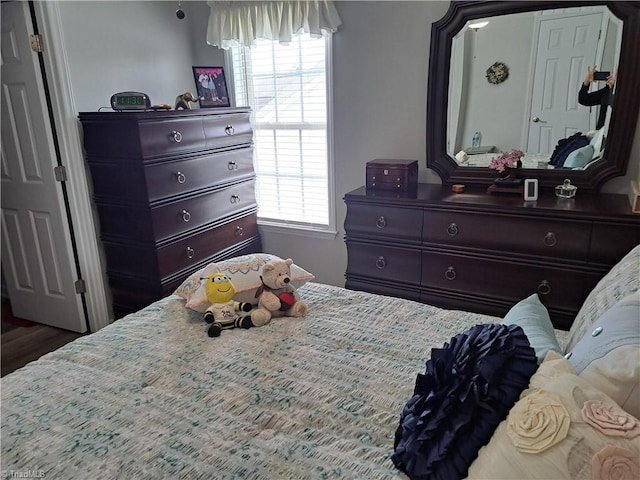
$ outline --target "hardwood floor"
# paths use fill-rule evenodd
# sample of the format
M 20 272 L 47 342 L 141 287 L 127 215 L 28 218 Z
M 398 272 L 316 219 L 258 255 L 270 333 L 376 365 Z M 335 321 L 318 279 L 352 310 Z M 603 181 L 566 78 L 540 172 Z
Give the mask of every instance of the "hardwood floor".
M 7 306 L 3 304 L 2 313 L 2 322 L 8 324 L 14 323 L 8 331 L 3 331 L 0 337 L 1 369 L 1 376 L 8 374 L 45 354 L 58 348 L 83 335 L 82 334 L 14 318 Z M 28 326 L 12 326 L 14 325 L 30 325 Z

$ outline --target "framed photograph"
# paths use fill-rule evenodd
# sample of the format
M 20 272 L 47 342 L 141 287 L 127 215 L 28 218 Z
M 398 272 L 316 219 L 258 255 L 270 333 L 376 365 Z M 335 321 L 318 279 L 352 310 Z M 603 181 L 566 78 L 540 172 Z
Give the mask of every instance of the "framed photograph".
M 213 66 L 214 67 L 204 66 L 192 66 L 200 106 L 201 108 L 222 107 L 229 107 L 230 103 L 227 88 L 226 80 L 223 67 Z

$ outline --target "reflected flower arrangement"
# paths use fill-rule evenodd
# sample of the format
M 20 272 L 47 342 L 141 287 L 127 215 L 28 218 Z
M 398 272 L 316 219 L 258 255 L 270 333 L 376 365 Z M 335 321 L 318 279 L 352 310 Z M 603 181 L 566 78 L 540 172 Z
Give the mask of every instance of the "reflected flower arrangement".
M 495 169 L 497 171 L 503 173 L 506 169 L 513 168 L 520 168 L 522 164 L 521 160 L 525 155 L 523 151 L 516 149 L 514 149 L 509 152 L 502 153 L 500 156 L 493 158 L 489 164 L 489 168 Z

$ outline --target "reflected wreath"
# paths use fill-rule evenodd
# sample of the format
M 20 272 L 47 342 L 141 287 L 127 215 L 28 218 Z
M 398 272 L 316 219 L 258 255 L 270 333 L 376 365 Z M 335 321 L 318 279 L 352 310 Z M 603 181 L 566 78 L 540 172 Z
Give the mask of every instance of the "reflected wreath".
M 504 63 L 500 62 L 496 62 L 486 70 L 486 77 L 489 83 L 494 84 L 498 84 L 504 82 L 508 77 L 509 73 L 509 69 Z

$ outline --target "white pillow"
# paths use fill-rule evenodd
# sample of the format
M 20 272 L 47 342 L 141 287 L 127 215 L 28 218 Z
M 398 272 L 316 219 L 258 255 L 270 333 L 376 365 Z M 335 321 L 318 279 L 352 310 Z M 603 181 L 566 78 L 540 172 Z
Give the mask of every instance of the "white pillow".
M 206 298 L 206 292 L 204 279 L 208 278 L 211 274 L 218 272 L 225 274 L 230 278 L 236 290 L 234 301 L 258 304 L 255 295 L 256 291 L 262 284 L 260 276 L 262 272 L 262 268 L 265 264 L 283 260 L 274 254 L 258 253 L 231 258 L 223 261 L 211 263 L 191 275 L 176 289 L 175 294 L 187 300 L 186 306 L 197 311 L 204 312 L 209 305 Z M 296 289 L 315 278 L 312 274 L 294 263 L 291 267 L 291 283 Z
M 600 157 L 601 153 L 604 136 L 604 128 L 599 129 L 601 130 L 597 130 L 593 137 L 591 139 L 589 144 L 594 148 L 593 154 L 593 158 L 596 159 Z

